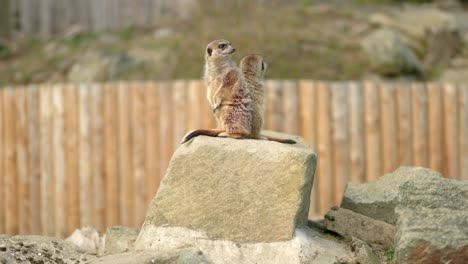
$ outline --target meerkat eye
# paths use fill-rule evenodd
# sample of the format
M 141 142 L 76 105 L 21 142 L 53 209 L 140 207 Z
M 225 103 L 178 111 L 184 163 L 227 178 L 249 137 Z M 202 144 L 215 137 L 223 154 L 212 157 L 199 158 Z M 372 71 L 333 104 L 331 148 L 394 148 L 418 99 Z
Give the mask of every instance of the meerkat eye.
M 207 50 L 208 55 L 211 56 L 212 52 L 212 50 L 213 49 L 209 48 Z
M 226 48 L 227 44 L 223 44 L 225 43 L 221 44 L 218 46 L 220 49 L 222 49 Z

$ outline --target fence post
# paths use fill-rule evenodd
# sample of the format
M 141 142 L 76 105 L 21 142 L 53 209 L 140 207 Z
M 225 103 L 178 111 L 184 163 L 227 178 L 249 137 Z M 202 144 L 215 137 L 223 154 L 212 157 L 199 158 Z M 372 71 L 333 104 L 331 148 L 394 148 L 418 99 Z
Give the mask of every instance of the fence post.
M 12 23 L 11 1 L 12 0 L 0 0 L 0 6 L 3 8 L 0 8 L 0 40 L 3 39 L 9 38 L 11 33 Z

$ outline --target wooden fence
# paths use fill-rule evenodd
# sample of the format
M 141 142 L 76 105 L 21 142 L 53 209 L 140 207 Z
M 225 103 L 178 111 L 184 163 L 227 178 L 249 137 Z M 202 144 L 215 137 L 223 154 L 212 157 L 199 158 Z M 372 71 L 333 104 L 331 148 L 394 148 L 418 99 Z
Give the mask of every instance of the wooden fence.
M 0 25 L 0 37 L 5 34 L 16 32 L 29 36 L 44 37 L 48 37 L 63 33 L 73 26 L 79 26 L 83 32 L 97 32 L 122 29 L 130 27 L 147 28 L 151 28 L 161 25 L 161 21 L 166 18 L 183 18 L 189 15 L 198 4 L 198 2 L 193 0 L 78 0 L 0 0 L 2 4 L 0 14 L 4 14 L 0 18 L 1 24 L 8 24 L 9 28 L 2 30 Z
M 176 81 L 169 82 L 37 85 L 0 89 L 0 233 L 17 234 L 39 234 L 65 236 L 80 226 L 93 225 L 102 230 L 107 226 L 119 224 L 137 226 L 142 223 L 147 206 L 157 190 L 172 154 L 185 132 L 191 129 L 214 127 L 214 121 L 205 96 L 205 89 L 202 81 Z M 319 160 L 311 205 L 311 214 L 320 215 L 339 203 L 347 181 L 360 182 L 373 180 L 401 165 L 416 165 L 430 167 L 450 178 L 468 180 L 468 88 L 449 84 L 419 84 L 403 83 L 387 84 L 365 83 L 330 83 L 305 81 L 266 81 L 267 103 L 266 128 L 301 135 L 318 154 Z

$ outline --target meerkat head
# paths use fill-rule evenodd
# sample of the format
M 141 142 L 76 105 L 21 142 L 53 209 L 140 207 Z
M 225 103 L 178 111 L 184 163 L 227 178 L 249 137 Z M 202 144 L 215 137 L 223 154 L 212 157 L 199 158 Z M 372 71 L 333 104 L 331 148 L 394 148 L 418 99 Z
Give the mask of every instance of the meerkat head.
M 260 55 L 248 55 L 242 59 L 240 63 L 240 67 L 244 74 L 247 75 L 256 76 L 262 78 L 263 78 L 266 72 L 267 66 L 263 59 Z
M 231 46 L 230 42 L 226 40 L 221 39 L 219 40 L 215 40 L 209 43 L 206 48 L 205 53 L 205 57 L 208 61 L 212 59 L 217 60 L 230 59 L 235 51 L 236 50 L 235 48 Z

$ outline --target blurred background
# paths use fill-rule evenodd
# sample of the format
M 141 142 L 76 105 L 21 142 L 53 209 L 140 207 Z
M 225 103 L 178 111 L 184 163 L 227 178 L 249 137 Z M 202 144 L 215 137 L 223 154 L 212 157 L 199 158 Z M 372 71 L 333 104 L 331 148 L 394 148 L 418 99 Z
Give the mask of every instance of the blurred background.
M 205 88 L 202 80 L 205 46 L 212 40 L 222 38 L 229 40 L 237 50 L 234 59 L 238 62 L 243 56 L 254 53 L 263 55 L 267 63 L 265 128 L 300 135 L 320 155 L 311 202 L 310 218 L 321 217 L 331 206 L 339 205 L 346 183 L 372 180 L 403 165 L 430 167 L 453 179 L 468 180 L 468 0 L 275 0 L 271 1 L 179 0 L 0 0 L 0 233 L 66 236 L 80 226 L 93 225 L 101 231 L 112 225 L 140 226 L 145 215 L 146 208 L 157 190 L 175 148 L 188 130 L 216 126 L 205 97 Z

